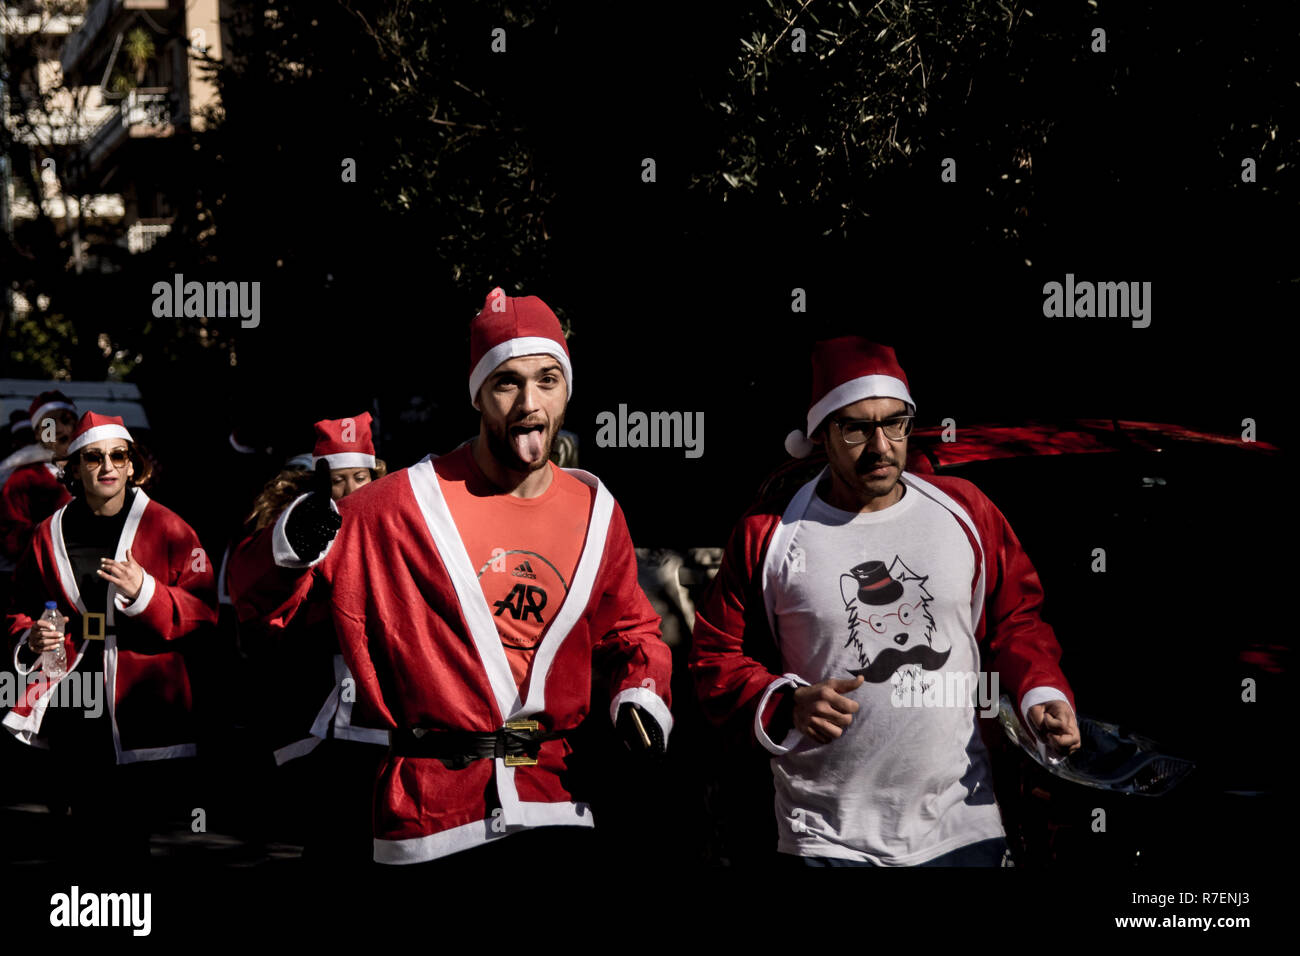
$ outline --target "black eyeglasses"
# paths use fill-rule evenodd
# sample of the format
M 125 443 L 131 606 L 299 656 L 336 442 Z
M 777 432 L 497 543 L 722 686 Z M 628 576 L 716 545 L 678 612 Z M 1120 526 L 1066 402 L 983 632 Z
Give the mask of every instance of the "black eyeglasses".
M 102 465 L 105 459 L 105 454 L 97 449 L 88 449 L 81 452 L 81 458 L 83 462 L 93 467 L 98 467 Z M 129 459 L 129 450 L 124 449 L 115 449 L 106 456 L 113 466 L 119 468 L 125 466 Z
M 844 442 L 852 446 L 868 442 L 874 435 L 875 428 L 880 428 L 888 440 L 899 441 L 907 437 L 912 430 L 914 416 L 908 415 L 892 416 L 882 421 L 860 420 L 837 418 L 831 420 L 840 428 Z

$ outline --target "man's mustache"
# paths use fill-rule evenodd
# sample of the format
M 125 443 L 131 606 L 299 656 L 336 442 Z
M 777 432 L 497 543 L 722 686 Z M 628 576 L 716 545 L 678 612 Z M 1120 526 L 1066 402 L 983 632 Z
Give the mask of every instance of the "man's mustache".
M 951 648 L 939 653 L 927 644 L 920 644 L 903 652 L 891 647 L 881 651 L 867 667 L 850 670 L 850 674 L 863 676 L 866 683 L 885 683 L 899 667 L 909 664 L 918 664 L 924 670 L 937 670 L 945 664 L 951 652 Z
M 860 472 L 867 472 L 882 466 L 889 466 L 898 467 L 898 463 L 892 459 L 884 458 L 869 459 L 864 455 L 857 461 L 857 470 Z

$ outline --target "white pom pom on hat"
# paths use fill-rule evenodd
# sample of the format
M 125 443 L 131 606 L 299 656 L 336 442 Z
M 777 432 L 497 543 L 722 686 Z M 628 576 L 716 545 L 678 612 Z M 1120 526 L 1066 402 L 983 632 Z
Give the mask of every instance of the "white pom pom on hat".
M 807 458 L 817 446 L 801 431 L 795 428 L 786 437 L 784 447 L 788 454 L 796 458 Z

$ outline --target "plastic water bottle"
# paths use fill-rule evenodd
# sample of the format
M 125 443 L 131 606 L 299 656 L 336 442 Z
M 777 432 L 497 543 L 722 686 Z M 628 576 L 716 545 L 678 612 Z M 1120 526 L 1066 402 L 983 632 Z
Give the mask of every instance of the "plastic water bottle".
M 42 670 L 48 678 L 55 679 L 63 677 L 67 671 L 67 662 L 65 646 L 62 639 L 56 648 L 42 652 Z M 57 603 L 53 601 L 46 601 L 45 610 L 40 620 L 53 622 L 62 634 L 67 619 L 57 611 Z

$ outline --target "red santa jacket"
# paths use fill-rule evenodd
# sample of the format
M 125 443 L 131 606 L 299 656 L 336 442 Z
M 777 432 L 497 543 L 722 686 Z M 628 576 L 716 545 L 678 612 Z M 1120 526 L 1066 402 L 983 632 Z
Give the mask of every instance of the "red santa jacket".
M 759 503 L 744 516 L 732 535 L 720 569 L 703 607 L 697 610 L 690 664 L 699 698 L 708 717 L 719 726 L 739 717 L 747 722 L 749 736 L 775 754 L 787 751 L 764 732 L 775 706 L 774 692 L 785 686 L 821 680 L 821 675 L 778 675 L 746 653 L 748 647 L 775 651 L 772 583 L 799 521 L 824 471 L 785 501 Z M 1039 577 L 1004 516 L 984 494 L 964 478 L 930 475 L 923 479 L 906 471 L 902 477 L 909 493 L 922 493 L 947 509 L 964 530 L 975 557 L 975 576 L 972 582 L 971 615 L 984 669 L 998 672 L 1000 687 L 1010 691 L 1028 725 L 1027 708 L 1063 695 L 1073 708 L 1073 695 L 1059 667 L 1060 647 L 1051 628 L 1040 616 L 1043 594 Z
M 137 488 L 115 552 L 115 560 L 124 561 L 127 548 L 146 573 L 140 594 L 130 603 L 107 581 L 108 599 L 104 625 L 104 672 L 105 690 L 118 764 L 190 756 L 196 752 L 190 682 L 183 657 L 167 643 L 217 620 L 214 573 L 194 531 L 177 515 Z M 46 601 L 54 600 L 70 623 L 65 642 L 69 676 L 76 673 L 90 634 L 99 633 L 99 622 L 82 620 L 86 612 L 64 543 L 62 521 L 66 505 L 38 526 L 31 550 L 19 565 L 14 590 L 15 613 L 9 614 L 9 633 L 18 674 L 35 679 L 2 722 L 22 742 L 46 747 L 40 729 L 52 696 L 64 678 L 51 682 L 40 673 L 40 663 L 26 668 L 17 652 Z
M 256 657 L 255 667 L 293 675 L 293 680 L 284 681 L 258 711 L 259 730 L 278 766 L 312 752 L 325 738 L 388 746 L 388 731 L 376 713 L 357 700 L 356 685 L 340 650 L 328 601 L 308 598 L 288 626 L 266 626 L 252 619 L 241 625 L 240 643 Z M 258 575 L 258 555 L 268 553 L 274 528 L 269 526 L 238 543 L 226 564 L 226 579 L 233 593 L 241 593 L 247 580 Z
M 38 462 L 16 469 L 0 490 L 0 548 L 10 561 L 16 562 L 22 557 L 38 524 L 70 500 L 70 494 L 59 480 L 57 467 L 48 462 Z
M 391 729 L 428 728 L 492 733 L 509 720 L 534 719 L 548 732 L 577 728 L 589 711 L 593 656 L 612 664 L 610 718 L 624 702 L 636 702 L 669 735 L 671 652 L 659 638 L 658 618 L 637 583 L 635 556 L 621 509 L 595 476 L 575 469 L 568 472 L 597 490 L 584 546 L 570 589 L 537 649 L 525 698 L 521 700 L 493 618 L 438 483 L 433 462 L 429 458 L 364 487 L 338 502 L 343 527 L 309 574 L 301 570 L 283 531 L 296 502 L 283 514 L 260 550 L 261 565 L 245 579 L 230 579 L 241 619 L 257 618 L 275 627 L 288 623 L 318 576 L 326 580 L 341 650 L 358 686 L 358 698 Z M 536 766 L 507 766 L 502 759 L 480 759 L 455 772 L 436 759 L 387 755 L 381 771 L 374 804 L 375 860 L 386 863 L 411 863 L 437 858 L 525 828 L 548 825 L 593 826 L 590 808 L 566 787 L 570 744 L 559 737 L 542 744 Z

